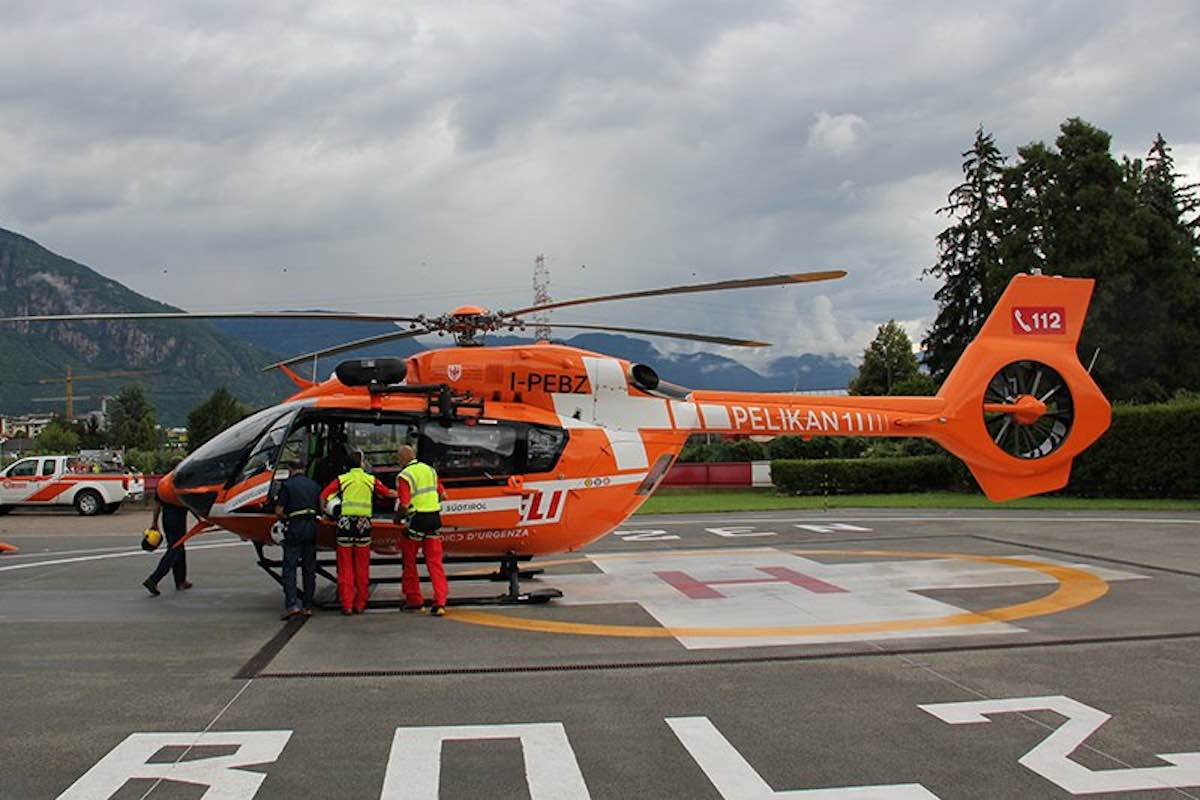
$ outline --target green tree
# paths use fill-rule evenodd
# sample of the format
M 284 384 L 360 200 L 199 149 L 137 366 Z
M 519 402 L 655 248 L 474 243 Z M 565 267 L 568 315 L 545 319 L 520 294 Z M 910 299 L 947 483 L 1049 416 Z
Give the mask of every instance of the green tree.
M 888 394 L 900 396 L 931 396 L 937 393 L 938 385 L 929 374 L 919 371 L 912 375 L 895 382 Z
M 855 395 L 882 395 L 895 394 L 898 386 L 913 379 L 920 374 L 917 360 L 909 336 L 894 319 L 878 327 L 876 336 L 864 352 L 863 360 L 857 375 L 849 384 L 849 393 Z
M 949 192 L 946 205 L 936 212 L 949 216 L 954 222 L 937 236 L 938 261 L 925 272 L 945 282 L 935 294 L 939 312 L 923 342 L 926 353 L 926 364 L 935 381 L 942 382 L 958 360 L 965 348 L 978 332 L 1002 290 L 989 277 L 996 274 L 1001 261 L 999 248 L 1002 210 L 1001 179 L 1005 160 L 996 146 L 993 137 L 979 126 L 971 149 L 963 153 L 963 182 Z
M 118 447 L 150 450 L 158 448 L 160 436 L 157 426 L 156 410 L 146 397 L 141 385 L 133 384 L 122 389 L 110 406 L 109 430 L 111 441 Z
M 1196 193 L 1198 184 L 1181 184 L 1182 175 L 1175 170 L 1171 149 L 1160 132 L 1152 144 L 1142 170 L 1140 161 L 1126 162 L 1128 178 L 1134 187 L 1138 209 L 1134 219 L 1136 233 L 1145 243 L 1145 255 L 1140 273 L 1157 295 L 1158 324 L 1155 339 L 1161 348 L 1155 372 L 1144 377 L 1153 381 L 1150 397 L 1138 397 L 1148 392 L 1129 391 L 1125 395 L 1137 399 L 1164 400 L 1179 390 L 1200 388 L 1200 362 L 1193 356 L 1200 330 L 1200 258 L 1196 255 L 1200 241 L 1200 217 L 1189 219 L 1200 206 Z
M 79 449 L 80 439 L 77 433 L 69 426 L 58 419 L 48 424 L 36 438 L 34 444 L 37 451 L 46 454 L 67 454 L 76 453 Z
M 233 397 L 225 388 L 221 386 L 208 399 L 196 407 L 189 413 L 187 421 L 189 453 L 248 414 L 250 409 Z
M 1195 191 L 1200 187 L 1200 183 L 1180 184 L 1183 175 L 1175 170 L 1171 149 L 1159 131 L 1149 150 L 1138 188 L 1138 198 L 1141 204 L 1152 210 L 1178 233 L 1183 234 L 1194 248 L 1200 243 L 1200 217 L 1193 216 L 1200 208 L 1200 198 Z
M 78 435 L 80 447 L 84 449 L 102 449 L 110 444 L 108 433 L 100 427 L 99 423 L 96 418 L 76 419 L 71 426 L 73 431 Z
M 1038 267 L 1049 273 L 1098 279 L 1080 343 L 1081 356 L 1087 361 L 1098 350 L 1095 375 L 1110 397 L 1119 400 L 1147 401 L 1163 399 L 1176 389 L 1198 385 L 1200 369 L 1188 355 L 1200 333 L 1200 278 L 1191 229 L 1179 218 L 1192 203 L 1188 187 L 1178 187 L 1165 142 L 1158 136 L 1147 161 L 1118 163 L 1110 154 L 1110 134 L 1074 117 L 1062 124 L 1054 149 L 1039 142 L 1019 149 L 1019 161 L 1005 170 L 1002 191 L 1006 208 L 997 279 L 1004 282 L 1013 272 Z

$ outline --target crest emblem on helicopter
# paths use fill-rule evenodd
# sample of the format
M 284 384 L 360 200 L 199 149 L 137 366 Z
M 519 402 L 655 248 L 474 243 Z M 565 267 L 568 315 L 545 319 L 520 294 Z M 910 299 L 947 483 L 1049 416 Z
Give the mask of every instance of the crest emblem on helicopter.
M 462 364 L 449 364 L 447 367 L 447 377 L 449 381 L 456 382 L 461 379 L 463 372 Z

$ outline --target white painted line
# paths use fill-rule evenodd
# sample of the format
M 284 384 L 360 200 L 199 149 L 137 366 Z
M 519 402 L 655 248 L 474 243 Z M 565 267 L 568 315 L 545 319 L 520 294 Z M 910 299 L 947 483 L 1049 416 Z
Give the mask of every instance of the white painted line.
M 871 532 L 872 529 L 840 522 L 828 522 L 821 524 L 795 524 L 794 527 L 816 533 L 832 533 L 836 531 Z
M 937 796 L 920 784 L 899 784 L 813 789 L 798 789 L 775 791 L 717 729 L 706 716 L 665 718 L 666 722 L 721 796 L 727 800 L 769 800 L 773 798 L 789 798 L 811 800 L 938 800 Z
M 97 555 L 68 558 L 54 559 L 32 563 L 20 564 L 0 567 L 1 572 L 40 567 L 118 558 L 142 556 L 157 556 L 162 554 L 155 552 L 147 552 L 139 549 L 130 551 Z M 201 545 L 188 545 L 186 549 L 191 550 L 211 549 L 247 545 L 251 543 L 242 541 L 236 542 Z
M 3 560 L 22 558 L 44 558 L 94 553 L 129 551 L 128 545 L 110 547 L 68 550 L 57 551 L 49 550 L 37 552 L 8 554 L 4 555 Z M 218 540 L 209 544 L 221 542 L 240 543 L 241 540 Z

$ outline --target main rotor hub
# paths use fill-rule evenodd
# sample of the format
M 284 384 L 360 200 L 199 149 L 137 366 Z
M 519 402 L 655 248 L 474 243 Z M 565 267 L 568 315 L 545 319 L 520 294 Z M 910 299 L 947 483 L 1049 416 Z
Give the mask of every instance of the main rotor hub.
M 462 305 L 449 312 L 449 316 L 458 318 L 465 317 L 471 317 L 490 316 L 489 310 L 485 307 L 470 305 Z
M 485 307 L 472 305 L 462 305 L 438 317 L 430 318 L 422 318 L 419 324 L 430 332 L 435 332 L 441 335 L 448 333 L 454 336 L 457 345 L 464 347 L 481 346 L 483 342 L 481 335 L 506 328 L 510 330 L 520 330 L 525 327 L 522 321 L 505 315 L 501 312 L 494 312 Z

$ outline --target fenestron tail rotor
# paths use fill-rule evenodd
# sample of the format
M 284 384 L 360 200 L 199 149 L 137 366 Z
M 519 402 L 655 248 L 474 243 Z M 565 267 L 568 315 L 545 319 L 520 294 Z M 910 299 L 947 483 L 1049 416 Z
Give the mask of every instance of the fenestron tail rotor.
M 994 443 L 1008 454 L 1023 459 L 1041 459 L 1053 453 L 1067 438 L 1074 420 L 1074 410 L 1070 390 L 1065 380 L 1053 368 L 1036 361 L 1019 361 L 1008 364 L 993 376 L 985 392 L 983 410 L 985 425 Z

